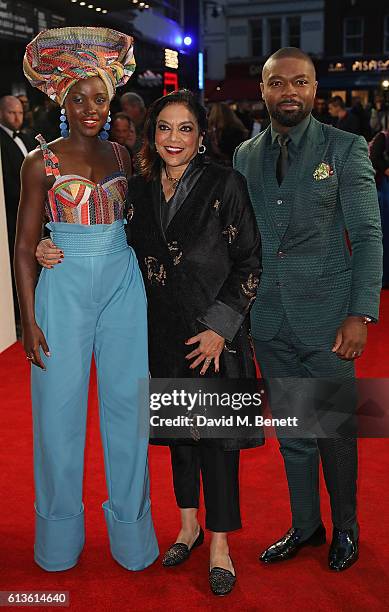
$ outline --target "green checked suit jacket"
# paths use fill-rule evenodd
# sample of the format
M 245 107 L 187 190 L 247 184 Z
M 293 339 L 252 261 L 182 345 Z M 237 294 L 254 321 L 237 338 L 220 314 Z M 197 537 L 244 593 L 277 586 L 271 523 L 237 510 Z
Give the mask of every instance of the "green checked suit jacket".
M 297 158 L 293 161 L 281 186 L 276 182 L 274 158 L 271 153 L 270 127 L 262 133 L 237 147 L 234 157 L 234 167 L 246 177 L 250 194 L 262 240 L 263 271 L 258 294 L 252 309 L 252 333 L 256 340 L 271 340 L 278 333 L 284 314 L 301 341 L 306 344 L 327 346 L 334 341 L 337 328 L 349 314 L 366 315 L 378 320 L 379 300 L 382 278 L 382 237 L 379 209 L 373 171 L 368 155 L 367 144 L 363 138 L 320 123 L 312 117 L 302 141 Z M 352 256 L 347 242 L 346 229 L 351 244 Z

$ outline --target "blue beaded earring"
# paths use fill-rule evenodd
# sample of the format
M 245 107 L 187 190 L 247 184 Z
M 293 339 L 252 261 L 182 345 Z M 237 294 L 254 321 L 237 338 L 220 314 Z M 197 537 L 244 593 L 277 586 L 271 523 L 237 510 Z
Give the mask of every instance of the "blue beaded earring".
M 69 131 L 67 121 L 66 112 L 64 108 L 61 109 L 60 122 L 60 128 L 61 136 L 66 139 L 69 135 Z
M 106 123 L 105 124 L 103 127 L 103 128 L 99 134 L 99 138 L 102 140 L 107 140 L 109 137 L 109 131 L 111 127 L 111 113 L 109 112 Z

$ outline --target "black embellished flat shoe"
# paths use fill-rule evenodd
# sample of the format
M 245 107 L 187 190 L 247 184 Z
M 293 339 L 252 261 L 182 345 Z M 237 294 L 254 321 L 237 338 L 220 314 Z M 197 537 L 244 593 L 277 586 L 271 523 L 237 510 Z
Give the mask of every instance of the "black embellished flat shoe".
M 229 594 L 233 589 L 235 585 L 236 581 L 236 576 L 229 570 L 219 567 L 213 567 L 210 571 L 209 576 L 209 580 L 211 591 L 216 595 L 220 596 Z
M 181 543 L 176 543 L 171 546 L 166 552 L 163 558 L 162 563 L 163 567 L 172 567 L 180 564 L 187 560 L 190 556 L 192 550 L 202 544 L 204 540 L 204 532 L 200 525 L 199 534 L 190 549 L 187 544 Z
M 330 548 L 328 561 L 330 569 L 334 571 L 343 571 L 350 567 L 359 559 L 359 543 L 358 538 L 355 537 L 352 529 L 342 531 L 334 528 L 332 542 Z
M 326 543 L 326 532 L 322 523 L 308 539 L 301 541 L 302 531 L 296 528 L 291 528 L 283 537 L 268 548 L 260 555 L 260 561 L 267 563 L 273 563 L 287 560 L 293 557 L 298 553 L 300 549 L 306 546 L 320 546 Z

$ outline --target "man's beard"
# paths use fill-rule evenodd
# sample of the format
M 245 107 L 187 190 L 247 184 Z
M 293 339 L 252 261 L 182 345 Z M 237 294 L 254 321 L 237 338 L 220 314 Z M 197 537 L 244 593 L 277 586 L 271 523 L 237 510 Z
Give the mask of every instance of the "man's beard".
M 278 108 L 278 106 L 275 106 L 269 109 L 269 113 L 271 117 L 284 127 L 293 127 L 297 125 L 307 117 L 310 113 L 312 109 L 306 107 L 301 103 L 293 100 L 289 102 L 300 105 L 298 109 L 294 111 L 283 111 Z M 289 101 L 282 101 L 284 103 Z

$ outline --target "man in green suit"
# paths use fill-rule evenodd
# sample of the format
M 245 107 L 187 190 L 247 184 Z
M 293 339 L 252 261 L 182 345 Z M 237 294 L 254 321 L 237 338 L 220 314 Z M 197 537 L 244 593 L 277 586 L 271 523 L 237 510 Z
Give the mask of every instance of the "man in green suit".
M 355 375 L 354 360 L 362 354 L 366 343 L 368 323 L 378 320 L 379 299 L 382 275 L 382 236 L 374 176 L 364 139 L 318 122 L 311 116 L 317 85 L 314 66 L 310 58 L 298 48 L 284 48 L 272 55 L 263 67 L 261 90 L 271 118 L 269 128 L 237 148 L 233 164 L 246 178 L 262 238 L 263 268 L 258 296 L 252 310 L 252 329 L 257 356 L 264 378 L 269 379 L 270 401 L 273 412 L 277 410 L 273 380 L 300 379 L 341 381 L 351 384 L 347 403 L 355 410 L 353 392 Z M 292 514 L 292 528 L 260 556 L 263 562 L 269 563 L 292 558 L 303 546 L 324 544 L 326 539 L 320 512 L 319 485 L 319 458 L 321 459 L 332 510 L 333 534 L 329 555 L 329 567 L 337 572 L 351 566 L 358 559 L 358 528 L 356 514 L 357 444 L 353 435 L 318 437 L 284 438 L 281 432 L 279 439 L 288 481 Z M 287 403 L 290 414 L 301 398 L 296 392 Z M 351 244 L 352 255 L 347 243 L 346 230 Z

